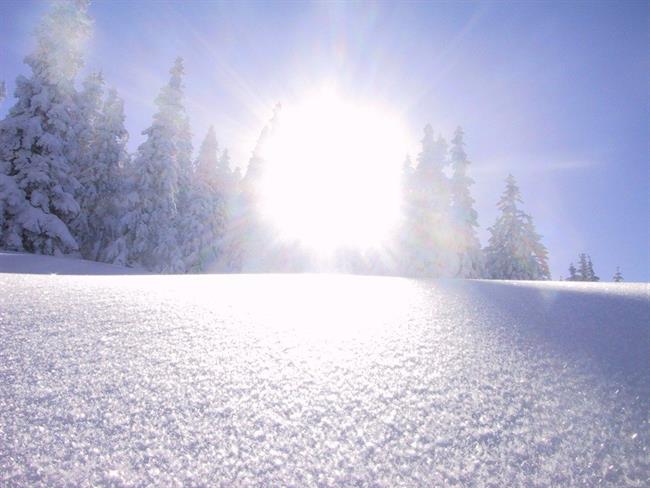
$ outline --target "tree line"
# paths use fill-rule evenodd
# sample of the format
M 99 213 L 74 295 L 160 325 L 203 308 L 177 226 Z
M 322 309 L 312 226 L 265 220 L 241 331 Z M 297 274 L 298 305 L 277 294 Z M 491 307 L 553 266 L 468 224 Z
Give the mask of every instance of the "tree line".
M 0 125 L 0 249 L 50 255 L 71 255 L 102 262 L 143 268 L 154 272 L 247 271 L 297 271 L 311 268 L 309 252 L 298 243 L 279 242 L 261 207 L 260 180 L 265 165 L 263 149 L 277 122 L 278 108 L 260 136 L 244 175 L 232 168 L 228 152 L 219 148 L 215 131 L 211 126 L 194 158 L 191 130 L 184 103 L 184 61 L 179 57 L 170 69 L 169 78 L 155 99 L 156 111 L 150 126 L 142 132 L 145 138 L 133 155 L 128 152 L 123 101 L 115 89 L 107 87 L 101 73 L 91 73 L 77 89 L 75 81 L 83 64 L 83 46 L 93 30 L 86 0 L 59 2 L 46 14 L 36 32 L 37 48 L 25 58 L 31 74 L 16 78 L 15 102 Z M 402 220 L 391 239 L 377 250 L 340 249 L 336 266 L 346 271 L 441 277 L 509 279 L 550 279 L 547 250 L 535 228 L 532 217 L 521 209 L 522 197 L 513 175 L 507 177 L 504 191 L 497 203 L 500 214 L 489 230 L 489 244 L 483 249 L 477 236 L 478 219 L 470 189 L 472 184 L 462 128 L 456 129 L 450 144 L 427 124 L 415 163 L 407 157 L 402 172 Z M 6 94 L 1 84 L 0 101 Z

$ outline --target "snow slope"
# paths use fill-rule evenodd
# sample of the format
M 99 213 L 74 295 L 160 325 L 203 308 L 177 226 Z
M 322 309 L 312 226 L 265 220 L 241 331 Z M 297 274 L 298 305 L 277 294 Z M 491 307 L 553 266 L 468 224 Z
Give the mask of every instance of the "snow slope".
M 64 276 L 0 274 L 0 473 L 0 486 L 549 486 L 649 486 L 650 312 L 649 285 L 409 280 L 405 279 L 322 275 Z
M 66 257 L 57 257 L 0 251 L 0 273 L 56 274 L 69 275 L 113 275 L 136 274 L 149 274 L 143 270 Z

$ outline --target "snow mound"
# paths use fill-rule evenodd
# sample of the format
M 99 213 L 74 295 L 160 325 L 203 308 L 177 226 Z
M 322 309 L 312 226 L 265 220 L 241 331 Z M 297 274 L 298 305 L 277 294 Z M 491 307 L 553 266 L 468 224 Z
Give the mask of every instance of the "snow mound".
M 0 486 L 649 486 L 650 304 L 647 284 L 518 283 L 309 275 L 91 276 L 46 276 L 0 273 L 0 462 Z
M 0 251 L 0 273 L 52 274 L 69 275 L 111 275 L 134 274 L 147 274 L 146 271 L 136 269 L 67 257 L 57 257 Z

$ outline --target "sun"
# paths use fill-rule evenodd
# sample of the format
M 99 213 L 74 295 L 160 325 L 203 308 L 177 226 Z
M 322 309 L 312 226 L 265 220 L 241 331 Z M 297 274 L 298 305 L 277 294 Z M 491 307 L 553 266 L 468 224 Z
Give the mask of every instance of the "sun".
M 280 237 L 298 241 L 317 251 L 332 251 L 340 247 L 352 247 L 364 248 L 381 245 L 389 236 L 398 219 L 400 208 L 400 171 L 408 146 L 406 132 L 400 116 L 379 105 L 344 98 L 333 89 L 322 89 L 305 97 L 297 103 L 283 107 L 265 149 L 265 171 L 261 184 L 262 207 L 269 221 L 273 223 Z

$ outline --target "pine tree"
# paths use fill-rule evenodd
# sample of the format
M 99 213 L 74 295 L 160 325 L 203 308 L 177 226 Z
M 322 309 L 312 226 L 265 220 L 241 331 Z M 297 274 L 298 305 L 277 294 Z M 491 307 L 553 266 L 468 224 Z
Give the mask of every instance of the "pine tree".
M 404 161 L 402 165 L 401 188 L 404 196 L 408 197 L 412 187 L 412 181 L 414 170 L 411 158 L 409 154 L 407 154 Z
M 264 152 L 267 142 L 276 129 L 282 105 L 278 104 L 273 108 L 273 114 L 267 125 L 263 128 L 257 141 L 245 173 L 238 186 L 239 190 L 230 209 L 220 268 L 226 271 L 260 271 L 273 269 L 273 255 L 278 253 L 272 248 L 271 230 L 264 218 L 261 206 L 261 180 L 265 163 Z M 240 178 L 235 174 L 235 179 Z
M 489 244 L 485 250 L 486 260 L 486 270 L 489 278 L 497 279 L 538 280 L 550 279 L 550 274 L 547 262 L 547 252 L 541 241 L 541 236 L 536 232 L 533 224 L 532 217 L 522 211 L 517 207 L 517 203 L 523 203 L 519 189 L 513 176 L 509 175 L 506 181 L 506 188 L 497 205 L 501 213 L 493 226 L 488 229 L 490 233 Z
M 214 186 L 219 184 L 217 173 L 220 164 L 219 159 L 219 148 L 215 132 L 214 127 L 210 126 L 206 135 L 200 147 L 196 165 L 196 174 L 200 180 Z
M 591 281 L 595 282 L 600 281 L 600 279 L 595 273 L 593 267 L 592 261 L 590 256 L 588 256 L 587 261 L 587 271 L 589 279 L 586 281 Z
M 125 119 L 123 102 L 114 88 L 108 92 L 95 126 L 94 151 L 95 156 L 93 165 L 96 177 L 93 182 L 93 194 L 97 196 L 93 202 L 89 220 L 89 234 L 95 243 L 89 257 L 101 261 L 125 266 L 128 262 L 128 252 L 126 236 L 122 221 L 128 210 L 127 201 L 127 171 L 129 167 L 129 156 L 127 152 L 128 133 L 124 126 Z
M 73 165 L 79 153 L 78 143 L 79 121 L 75 100 L 74 78 L 82 65 L 82 45 L 90 34 L 91 24 L 87 14 L 88 1 L 83 0 L 58 2 L 44 18 L 36 33 L 37 43 L 35 51 L 24 59 L 33 72 L 30 78 L 19 76 L 16 82 L 16 102 L 0 125 L 0 237 L 0 247 L 13 250 L 56 255 L 71 253 L 79 248 L 69 228 L 70 223 L 80 210 L 75 197 L 79 184 L 73 173 Z
M 457 127 L 452 141 L 451 156 L 451 165 L 453 173 L 450 181 L 451 191 L 451 212 L 454 241 L 454 248 L 458 257 L 458 266 L 457 277 L 472 278 L 482 277 L 482 258 L 480 244 L 476 232 L 478 225 L 478 215 L 474 207 L 474 201 L 470 193 L 470 187 L 475 181 L 467 175 L 467 169 L 470 163 L 464 150 L 464 133 L 461 127 Z
M 591 282 L 600 280 L 599 276 L 596 276 L 593 268 L 593 264 L 589 255 L 585 253 L 580 253 L 579 256 L 578 272 L 576 276 L 576 281 L 584 281 Z
M 458 267 L 452 264 L 456 257 L 450 249 L 449 212 L 449 181 L 442 170 L 447 162 L 447 144 L 441 136 L 435 137 L 431 126 L 427 125 L 424 130 L 424 136 L 421 142 L 422 148 L 417 158 L 417 165 L 409 180 L 409 202 L 405 220 L 404 239 L 405 243 L 403 269 L 406 274 L 424 276 L 449 276 L 455 273 Z
M 182 77 L 184 72 L 182 59 L 178 58 L 170 71 L 170 80 L 162 89 L 156 100 L 158 110 L 153 119 L 153 124 L 142 133 L 148 137 L 139 147 L 133 164 L 133 181 L 131 199 L 131 210 L 126 219 L 131 239 L 129 246 L 131 254 L 131 262 L 153 271 L 178 272 L 185 270 L 179 242 L 179 230 L 176 226 L 179 214 L 178 207 L 179 183 L 186 184 L 187 175 L 190 170 L 191 140 L 188 144 L 189 131 L 183 101 Z
M 613 281 L 617 283 L 625 281 L 620 271 L 620 269 L 617 265 L 616 272 L 613 277 Z
M 234 171 L 231 167 L 231 161 L 228 149 L 224 149 L 219 159 L 217 170 L 218 180 L 220 183 L 220 191 L 224 196 L 227 202 L 231 202 L 237 193 L 241 180 L 241 175 L 238 167 Z
M 97 156 L 98 146 L 96 127 L 102 107 L 104 92 L 104 82 L 102 74 L 97 72 L 89 74 L 83 83 L 83 89 L 76 97 L 77 112 L 79 120 L 77 135 L 78 148 L 77 157 L 72 163 L 73 172 L 76 176 L 79 184 L 75 197 L 80 206 L 80 211 L 71 223 L 70 228 L 79 245 L 82 258 L 94 260 L 97 256 L 97 237 L 91 228 L 97 202 L 101 196 L 97 190 L 101 170 L 98 166 Z
M 2 103 L 6 97 L 6 88 L 5 83 L 4 81 L 0 81 L 0 104 L 2 104 Z
M 394 237 L 394 251 L 391 253 L 397 257 L 393 272 L 399 273 L 401 271 L 408 274 L 412 263 L 408 259 L 409 255 L 413 252 L 415 245 L 413 241 L 414 211 L 413 183 L 414 173 L 414 169 L 410 155 L 407 154 L 402 165 L 400 188 L 401 197 L 400 208 L 401 212 L 400 219 L 400 224 L 397 228 Z
M 591 281 L 590 278 L 587 255 L 586 253 L 579 254 L 578 277 L 579 277 L 578 281 Z
M 225 199 L 222 191 L 224 187 L 219 170 L 218 146 L 213 126 L 210 127 L 200 149 L 196 164 L 196 172 L 192 180 L 192 190 L 188 194 L 191 198 L 187 212 L 187 217 L 185 223 L 187 235 L 192 237 L 185 240 L 183 249 L 186 263 L 186 268 L 191 271 L 204 271 L 219 258 L 225 226 Z
M 579 281 L 577 273 L 577 270 L 574 265 L 572 261 L 570 264 L 569 271 L 569 278 L 567 278 L 567 281 Z

